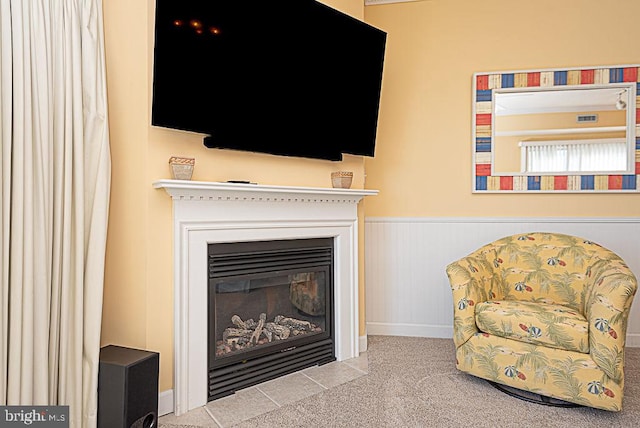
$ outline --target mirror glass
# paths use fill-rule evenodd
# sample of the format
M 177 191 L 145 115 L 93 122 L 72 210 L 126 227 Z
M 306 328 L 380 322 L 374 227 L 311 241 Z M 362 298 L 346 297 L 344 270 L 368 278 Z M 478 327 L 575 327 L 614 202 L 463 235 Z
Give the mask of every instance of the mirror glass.
M 494 90 L 492 115 L 493 119 L 493 175 L 561 174 L 574 175 L 597 174 L 631 174 L 633 170 L 635 99 L 630 98 L 635 92 L 632 84 L 617 84 L 605 86 L 549 88 L 514 88 Z

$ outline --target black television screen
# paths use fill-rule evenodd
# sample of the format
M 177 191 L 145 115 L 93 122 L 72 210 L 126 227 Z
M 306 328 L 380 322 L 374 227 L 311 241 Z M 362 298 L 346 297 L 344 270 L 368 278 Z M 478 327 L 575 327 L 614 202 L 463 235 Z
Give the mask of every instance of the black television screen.
M 339 160 L 342 153 L 373 156 L 375 145 L 386 36 L 385 32 L 313 0 L 281 0 L 276 2 L 224 0 L 156 0 L 152 125 L 206 134 L 205 146 L 293 156 Z

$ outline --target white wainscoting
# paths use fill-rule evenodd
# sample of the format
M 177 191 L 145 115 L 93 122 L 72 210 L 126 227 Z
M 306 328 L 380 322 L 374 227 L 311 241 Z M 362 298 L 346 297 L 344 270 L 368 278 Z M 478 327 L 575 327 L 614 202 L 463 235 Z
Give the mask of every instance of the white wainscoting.
M 404 218 L 370 217 L 365 219 L 365 266 L 367 335 L 395 335 L 446 338 L 452 337 L 453 302 L 445 269 L 448 264 L 468 254 L 483 245 L 508 235 L 535 231 L 564 233 L 587 238 L 604 246 L 620 255 L 628 264 L 636 276 L 640 279 L 640 218 Z M 637 293 L 632 307 L 627 334 L 627 346 L 640 347 L 640 299 Z

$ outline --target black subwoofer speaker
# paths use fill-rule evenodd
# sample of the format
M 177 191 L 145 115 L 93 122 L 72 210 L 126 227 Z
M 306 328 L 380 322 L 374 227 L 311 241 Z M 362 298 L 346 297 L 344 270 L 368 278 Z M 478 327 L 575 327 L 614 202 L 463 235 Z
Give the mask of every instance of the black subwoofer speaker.
M 98 389 L 98 428 L 153 428 L 157 426 L 158 408 L 158 393 L 159 353 L 111 345 L 101 348 L 100 353 Z

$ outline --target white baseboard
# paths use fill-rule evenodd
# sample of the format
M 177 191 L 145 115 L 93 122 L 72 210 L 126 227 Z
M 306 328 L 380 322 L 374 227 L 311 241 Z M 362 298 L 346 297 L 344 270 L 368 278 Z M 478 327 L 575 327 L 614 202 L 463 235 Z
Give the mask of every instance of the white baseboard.
M 367 335 L 362 335 L 364 336 L 359 336 L 359 351 L 360 353 L 368 351 L 367 350 L 368 346 Z
M 640 348 L 640 334 L 627 334 L 625 346 L 626 345 L 627 347 Z
M 369 335 L 409 336 L 414 337 L 448 338 L 453 338 L 453 326 L 440 326 L 417 324 L 387 323 L 369 322 L 367 325 L 367 331 Z
M 174 409 L 174 397 L 173 388 L 159 393 L 158 404 L 158 416 L 162 416 L 171 413 L 173 413 Z

